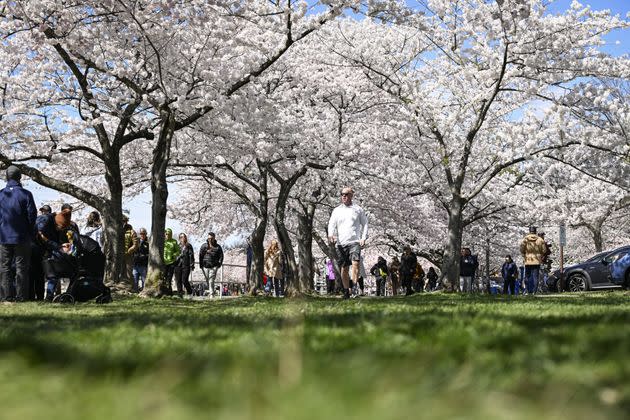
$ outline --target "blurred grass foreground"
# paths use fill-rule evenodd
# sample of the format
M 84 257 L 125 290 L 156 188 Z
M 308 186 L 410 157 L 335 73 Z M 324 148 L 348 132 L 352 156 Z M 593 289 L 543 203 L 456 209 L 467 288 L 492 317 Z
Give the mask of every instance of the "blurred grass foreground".
M 437 293 L 378 300 L 371 298 L 342 301 L 334 298 L 276 299 L 253 297 L 212 301 L 120 299 L 109 305 L 81 304 L 67 306 L 33 303 L 0 306 L 0 417 L 10 419 L 42 418 L 55 419 L 114 419 L 137 418 L 166 419 L 401 419 L 424 418 L 495 419 L 602 419 L 627 418 L 630 408 L 630 293 L 624 292 L 535 297 L 466 296 Z

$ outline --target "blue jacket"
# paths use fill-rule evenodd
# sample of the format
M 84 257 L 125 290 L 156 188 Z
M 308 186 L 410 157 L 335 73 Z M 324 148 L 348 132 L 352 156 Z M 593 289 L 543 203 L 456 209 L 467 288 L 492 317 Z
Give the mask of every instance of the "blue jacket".
M 35 236 L 35 223 L 37 212 L 33 197 L 31 192 L 23 188 L 20 183 L 14 180 L 9 180 L 4 189 L 0 190 L 0 244 L 14 244 L 27 243 L 33 240 Z

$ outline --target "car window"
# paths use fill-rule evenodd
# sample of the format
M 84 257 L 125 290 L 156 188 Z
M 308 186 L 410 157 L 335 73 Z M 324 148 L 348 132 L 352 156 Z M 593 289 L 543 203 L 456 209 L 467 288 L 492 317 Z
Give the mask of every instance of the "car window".
M 606 252 L 602 252 L 595 255 L 587 260 L 585 261 L 588 262 L 593 262 L 603 258 L 608 252 L 607 250 Z
M 613 263 L 619 259 L 621 257 L 622 257 L 628 253 L 628 251 L 627 249 L 619 252 L 616 252 L 605 257 L 604 260 L 608 263 Z

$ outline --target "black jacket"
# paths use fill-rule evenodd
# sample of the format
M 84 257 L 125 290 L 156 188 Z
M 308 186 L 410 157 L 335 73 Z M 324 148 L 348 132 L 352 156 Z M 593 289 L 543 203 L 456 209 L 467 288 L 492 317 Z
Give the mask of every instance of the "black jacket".
M 201 247 L 199 253 L 199 262 L 202 267 L 209 268 L 220 267 L 223 263 L 223 257 L 224 257 L 222 248 L 218 243 L 216 247 L 209 246 L 208 242 L 205 242 Z
M 192 246 L 189 242 L 182 248 L 180 243 L 180 248 L 181 252 L 176 261 L 176 265 L 180 267 L 184 267 L 188 266 L 189 267 L 194 268 L 195 260 L 194 251 Z
M 465 277 L 474 277 L 476 270 L 478 266 L 478 262 L 477 257 L 473 255 L 465 256 L 460 257 L 460 276 Z
M 148 267 L 149 248 L 149 244 L 147 240 L 139 240 L 139 244 L 137 249 L 134 255 L 134 265 L 144 267 Z
M 417 259 L 416 254 L 412 253 L 408 255 L 403 254 L 401 257 L 401 263 L 399 271 L 402 276 L 412 276 L 415 274 L 417 263 Z
M 387 264 L 385 260 L 380 260 L 371 268 L 370 273 L 375 276 L 380 277 L 384 277 L 381 272 L 381 271 L 385 273 L 386 277 L 388 273 L 388 269 Z

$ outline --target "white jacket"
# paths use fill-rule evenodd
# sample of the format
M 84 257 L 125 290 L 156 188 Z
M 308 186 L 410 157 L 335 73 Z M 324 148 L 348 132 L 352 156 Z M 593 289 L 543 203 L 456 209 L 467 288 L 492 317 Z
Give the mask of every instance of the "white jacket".
M 348 206 L 341 204 L 332 211 L 328 226 L 328 236 L 336 236 L 338 245 L 347 245 L 358 242 L 362 240 L 366 240 L 368 235 L 368 219 L 366 213 L 362 208 L 355 204 Z

